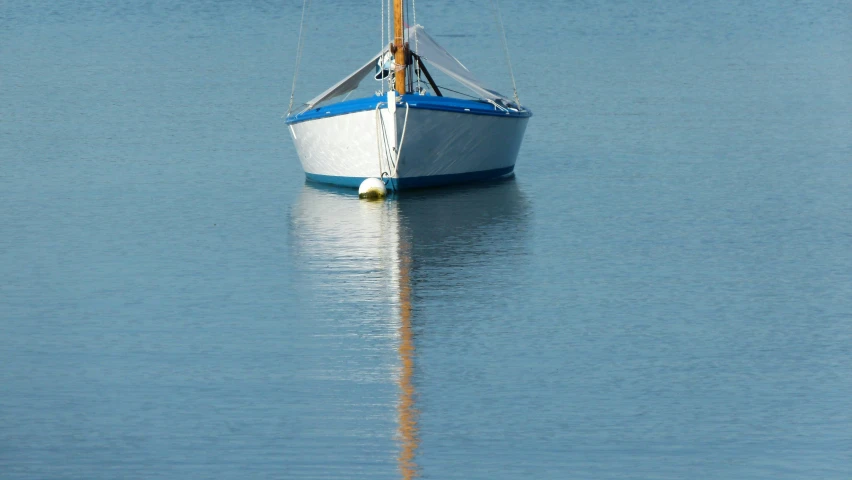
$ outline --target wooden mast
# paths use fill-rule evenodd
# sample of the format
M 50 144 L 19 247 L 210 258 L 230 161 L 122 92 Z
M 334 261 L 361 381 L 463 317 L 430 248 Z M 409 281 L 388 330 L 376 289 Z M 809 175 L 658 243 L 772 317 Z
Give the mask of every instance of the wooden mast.
M 403 0 L 394 0 L 394 41 L 393 45 L 394 57 L 396 67 L 395 76 L 395 89 L 398 94 L 402 95 L 406 93 L 406 73 L 408 56 L 407 53 L 407 46 L 404 41 Z

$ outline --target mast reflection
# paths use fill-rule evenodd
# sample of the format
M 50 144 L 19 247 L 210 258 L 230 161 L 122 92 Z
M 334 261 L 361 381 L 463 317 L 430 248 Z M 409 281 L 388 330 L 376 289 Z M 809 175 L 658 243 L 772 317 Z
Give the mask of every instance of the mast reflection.
M 350 191 L 306 184 L 291 212 L 292 246 L 306 277 L 302 283 L 312 293 L 359 305 L 374 304 L 376 315 L 367 321 L 383 323 L 396 340 L 397 362 L 395 381 L 397 385 L 396 416 L 397 466 L 402 478 L 408 480 L 419 476 L 417 457 L 421 444 L 415 363 L 417 359 L 415 327 L 421 332 L 425 325 L 417 325 L 414 287 L 435 289 L 434 267 L 452 268 L 485 262 L 516 253 L 524 243 L 528 206 L 515 181 L 506 180 L 478 186 L 407 192 L 400 197 L 378 202 L 359 201 Z
M 417 476 L 417 466 L 414 460 L 419 443 L 418 432 L 418 412 L 415 405 L 415 388 L 413 383 L 415 350 L 413 333 L 411 321 L 411 298 L 409 245 L 403 239 L 400 243 L 399 274 L 399 281 L 400 325 L 399 330 L 400 342 L 398 350 L 401 368 L 399 379 L 399 399 L 397 408 L 399 421 L 398 433 L 401 443 L 401 449 L 398 459 L 400 471 L 404 480 L 409 480 Z

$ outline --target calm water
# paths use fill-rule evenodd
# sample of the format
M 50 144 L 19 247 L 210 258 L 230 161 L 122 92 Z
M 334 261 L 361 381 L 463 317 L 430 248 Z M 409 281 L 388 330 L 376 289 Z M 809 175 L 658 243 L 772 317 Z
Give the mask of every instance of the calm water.
M 852 475 L 852 35 L 852 3 L 841 2 L 711 2 L 705 5 L 634 2 L 503 2 L 521 100 L 534 110 L 514 179 L 480 186 L 414 192 L 383 203 L 360 203 L 352 192 L 306 185 L 282 117 L 289 99 L 301 1 L 28 2 L 8 0 L 0 6 L 0 473 L 1 479 L 420 478 L 849 479 Z M 315 1 L 296 98 L 306 101 L 379 49 L 379 2 Z M 418 1 L 419 21 L 476 73 L 511 91 L 487 2 Z

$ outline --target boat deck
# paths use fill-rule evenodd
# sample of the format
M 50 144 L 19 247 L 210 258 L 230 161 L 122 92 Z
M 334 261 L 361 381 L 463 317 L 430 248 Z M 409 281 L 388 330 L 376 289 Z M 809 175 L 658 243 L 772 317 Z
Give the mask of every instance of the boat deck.
M 403 107 L 406 102 L 411 108 L 446 111 L 482 115 L 516 118 L 526 118 L 532 116 L 532 112 L 525 108 L 521 110 L 499 108 L 490 102 L 482 100 L 463 99 L 452 97 L 412 94 L 401 95 L 399 107 Z M 285 122 L 289 125 L 316 119 L 362 111 L 373 110 L 379 105 L 386 105 L 387 97 L 383 95 L 373 95 L 375 96 L 347 100 L 325 106 L 318 107 L 288 116 Z

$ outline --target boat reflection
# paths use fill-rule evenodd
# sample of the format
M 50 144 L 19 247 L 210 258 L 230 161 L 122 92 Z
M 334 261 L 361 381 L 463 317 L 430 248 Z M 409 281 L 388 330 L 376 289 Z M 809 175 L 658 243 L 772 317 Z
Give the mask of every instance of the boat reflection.
M 417 331 L 423 331 L 424 325 L 416 325 L 416 300 L 421 294 L 441 293 L 440 288 L 449 288 L 433 276 L 440 270 L 505 261 L 505 256 L 516 254 L 523 249 L 529 211 L 527 203 L 514 178 L 475 186 L 409 192 L 399 197 L 379 202 L 360 201 L 350 191 L 309 184 L 305 185 L 291 213 L 291 245 L 306 275 L 307 287 L 314 295 L 316 290 L 339 303 L 347 299 L 359 308 L 374 308 L 363 315 L 373 322 L 386 323 L 397 345 L 397 363 L 395 379 L 398 392 L 396 403 L 398 455 L 398 467 L 403 480 L 418 476 L 417 453 L 420 446 L 419 417 L 415 371 Z M 413 290 L 415 284 L 421 290 L 417 296 Z

